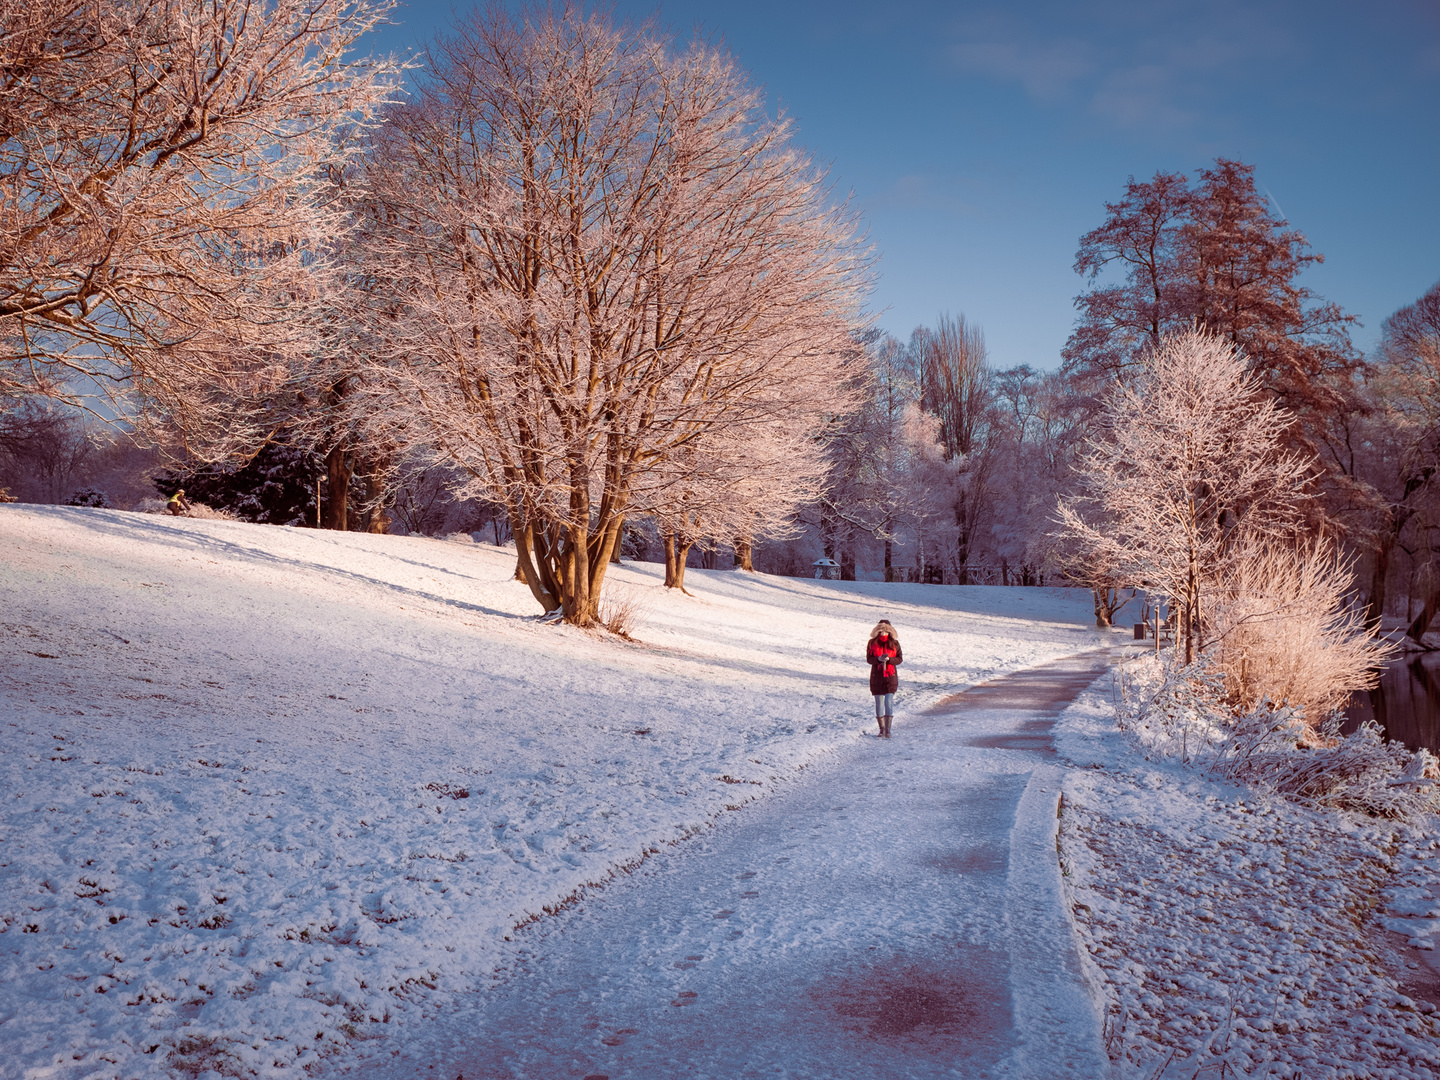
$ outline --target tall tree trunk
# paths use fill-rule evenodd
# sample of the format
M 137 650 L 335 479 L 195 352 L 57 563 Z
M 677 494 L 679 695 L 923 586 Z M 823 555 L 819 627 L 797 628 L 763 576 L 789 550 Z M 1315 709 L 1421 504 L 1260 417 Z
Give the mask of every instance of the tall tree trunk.
M 737 537 L 734 543 L 736 569 L 748 572 L 754 572 L 752 542 L 749 537 Z
M 625 535 L 625 526 L 622 518 L 617 534 L 618 538 L 616 543 L 612 547 L 608 561 L 614 565 L 619 565 L 622 561 L 622 552 Z
M 664 535 L 666 567 L 664 585 L 668 588 L 676 588 L 689 595 L 684 585 L 685 568 L 689 550 L 694 542 L 687 538 L 670 532 Z
M 365 508 L 361 521 L 362 530 L 368 533 L 383 534 L 388 532 L 391 520 L 385 505 L 388 494 L 384 481 L 388 461 L 378 460 L 367 460 L 362 463 L 361 472 L 365 495 Z
M 957 576 L 957 585 L 969 585 L 968 560 L 971 543 L 969 516 L 963 497 L 955 506 L 955 518 L 958 530 L 956 554 Z
M 324 528 L 342 531 L 348 530 L 348 497 L 349 487 L 354 471 L 354 460 L 343 443 L 332 448 L 326 457 L 327 471 L 328 495 L 324 518 Z
M 888 537 L 890 523 L 888 519 L 885 523 L 887 538 L 884 542 L 883 549 L 884 580 L 888 583 L 894 581 L 894 569 L 892 564 L 893 550 L 893 543 Z
M 840 580 L 856 581 L 856 561 L 853 551 L 847 548 L 842 548 L 839 556 L 840 570 Z
M 1387 583 L 1394 547 L 1398 538 L 1394 532 L 1387 532 L 1376 549 L 1375 554 L 1375 564 L 1364 614 L 1367 624 L 1374 630 L 1379 630 L 1386 601 Z
M 661 537 L 665 564 L 664 587 L 673 588 L 676 578 L 675 567 L 676 545 L 673 533 L 663 532 Z

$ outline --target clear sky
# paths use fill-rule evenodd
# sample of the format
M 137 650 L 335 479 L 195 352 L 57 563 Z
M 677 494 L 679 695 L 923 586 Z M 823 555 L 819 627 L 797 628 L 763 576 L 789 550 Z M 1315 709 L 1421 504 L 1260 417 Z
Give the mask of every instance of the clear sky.
M 1074 319 L 1073 298 L 1083 285 L 1071 268 L 1079 236 L 1102 221 L 1105 201 L 1119 198 L 1127 177 L 1148 178 L 1158 170 L 1193 172 L 1222 155 L 1255 165 L 1257 185 L 1327 260 L 1304 273 L 1301 282 L 1363 320 L 1353 337 L 1363 349 L 1374 345 L 1383 318 L 1440 279 L 1440 0 L 1259 0 L 998 3 L 825 0 L 665 0 L 660 4 L 619 0 L 619 18 L 655 16 L 682 39 L 699 29 L 735 54 L 771 99 L 799 122 L 799 141 L 830 169 L 838 194 L 854 197 L 881 261 L 873 304 L 883 328 L 901 337 L 945 311 L 964 314 L 984 327 L 994 366 L 1054 367 Z M 409 0 L 376 44 L 385 51 L 423 44 L 465 7 L 445 0 Z

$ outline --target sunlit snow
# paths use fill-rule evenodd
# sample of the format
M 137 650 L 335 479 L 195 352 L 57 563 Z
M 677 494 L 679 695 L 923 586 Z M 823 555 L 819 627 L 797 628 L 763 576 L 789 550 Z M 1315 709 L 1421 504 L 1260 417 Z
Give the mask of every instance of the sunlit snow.
M 165 1076 L 175 1069 L 266 1076 L 345 1056 L 365 1036 L 418 1024 L 426 1001 L 484 983 L 517 926 L 784 783 L 807 764 L 874 731 L 862 654 L 868 628 L 882 615 L 897 625 L 906 648 L 896 738 L 914 711 L 982 678 L 1096 647 L 1088 595 L 1053 589 L 991 589 L 816 581 L 690 570 L 688 597 L 660 588 L 661 567 L 635 563 L 612 569 L 608 584 L 642 608 L 635 641 L 536 622 L 537 605 L 513 576 L 513 555 L 484 545 L 164 518 L 109 510 L 0 506 L 0 587 L 5 661 L 0 674 L 0 1077 Z

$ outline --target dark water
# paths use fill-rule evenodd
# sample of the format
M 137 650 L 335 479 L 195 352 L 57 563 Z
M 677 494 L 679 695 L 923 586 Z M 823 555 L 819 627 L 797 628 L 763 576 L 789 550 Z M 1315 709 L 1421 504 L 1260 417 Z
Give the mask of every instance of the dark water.
M 1426 653 L 1402 658 L 1386 668 L 1376 689 L 1354 694 L 1347 710 L 1348 719 L 1343 729 L 1347 733 L 1357 728 L 1365 720 L 1375 718 L 1391 740 L 1403 742 L 1412 749 L 1423 747 L 1435 752 L 1440 749 L 1440 653 Z

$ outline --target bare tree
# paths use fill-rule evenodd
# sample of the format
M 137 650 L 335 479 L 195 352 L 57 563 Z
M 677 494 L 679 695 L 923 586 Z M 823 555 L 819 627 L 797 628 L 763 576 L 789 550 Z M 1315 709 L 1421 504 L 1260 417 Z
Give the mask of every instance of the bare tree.
M 918 385 L 910 350 L 893 336 L 873 333 L 863 342 L 865 363 L 854 376 L 859 406 L 832 429 L 827 440 L 832 468 L 826 486 L 826 500 L 831 520 L 845 523 L 852 538 L 865 533 L 881 544 L 885 581 L 895 580 L 895 546 L 911 521 L 915 489 L 907 472 L 908 463 L 906 436 L 907 412 L 918 402 Z M 841 548 L 842 569 L 851 555 Z
M 21 501 L 58 504 L 72 493 L 79 478 L 88 474 L 86 470 L 101 448 L 102 442 L 86 423 L 83 415 L 49 400 L 32 398 L 6 413 L 0 413 L 0 486 L 6 487 Z
M 1376 554 L 1369 609 L 1372 622 L 1377 623 L 1384 606 L 1385 584 L 1391 552 L 1413 520 L 1432 527 L 1436 519 L 1436 475 L 1440 465 L 1440 284 L 1436 284 L 1418 300 L 1392 314 L 1384 323 L 1380 364 L 1373 380 L 1393 444 L 1390 467 L 1381 481 L 1386 510 Z M 1406 631 L 1419 644 L 1440 608 L 1440 575 L 1429 574 L 1421 612 Z M 1434 559 L 1428 534 L 1423 541 L 1428 566 Z
M 994 462 L 994 430 L 988 421 L 992 394 L 987 353 L 983 332 L 962 317 L 941 316 L 934 330 L 923 329 L 918 333 L 921 357 L 921 404 L 940 419 L 940 436 L 948 459 L 957 460 L 964 481 L 956 487 L 952 507 L 955 523 L 955 563 L 960 584 L 968 584 L 968 566 L 975 546 L 980 538 L 991 499 L 989 481 Z
M 1144 587 L 1165 597 L 1179 608 L 1187 665 L 1205 645 L 1203 595 L 1231 575 L 1232 564 L 1248 546 L 1267 539 L 1295 541 L 1309 494 L 1307 487 L 1314 474 L 1313 460 L 1281 446 L 1291 415 L 1263 398 L 1258 380 L 1247 371 L 1244 356 L 1232 345 L 1200 330 L 1165 337 L 1134 381 L 1114 386 L 1100 414 L 1103 437 L 1094 440 L 1080 463 L 1080 494 L 1060 501 L 1061 536 L 1075 544 L 1086 562 L 1109 570 L 1115 586 Z
M 1066 368 L 1082 378 L 1112 378 L 1139 368 L 1165 335 L 1181 333 L 1196 322 L 1246 352 L 1258 383 L 1288 409 L 1297 422 L 1291 437 L 1341 405 L 1330 380 L 1356 367 L 1358 359 L 1348 338 L 1348 326 L 1356 320 L 1298 283 L 1299 273 L 1324 257 L 1311 253 L 1304 235 L 1276 216 L 1256 189 L 1251 165 L 1219 157 L 1191 186 L 1182 174 L 1157 173 L 1149 182 L 1129 181 L 1122 201 L 1106 205 L 1106 222 L 1081 238 L 1075 268 L 1092 286 L 1075 300 L 1081 316 L 1063 351 Z M 1124 271 L 1123 284 L 1101 277 L 1115 269 Z
M 438 43 L 417 99 L 381 130 L 370 163 L 370 179 L 390 226 L 374 257 L 393 276 L 399 314 L 375 323 L 387 337 L 390 384 L 415 407 L 435 451 L 470 474 L 468 492 L 505 502 L 523 575 L 540 605 L 579 625 L 593 622 L 607 563 L 646 476 L 694 447 L 701 456 L 746 442 L 718 438 L 722 429 L 778 424 L 797 437 L 845 405 L 837 373 L 857 322 L 866 268 L 852 215 L 831 205 L 821 171 L 789 143 L 790 124 L 764 115 L 761 97 L 730 59 L 699 42 L 678 52 L 648 24 L 616 29 L 604 16 L 532 6 L 514 15 L 498 5 L 468 18 L 457 34 Z
M 108 413 L 133 414 L 143 401 L 192 432 L 223 424 L 236 391 L 271 382 L 289 359 L 312 347 L 321 250 L 344 229 L 340 212 L 328 204 L 327 172 L 347 157 L 340 135 L 387 96 L 395 66 L 346 55 L 358 38 L 387 15 L 393 0 L 204 0 L 57 0 L 47 3 L 0 0 L 0 392 L 0 400 L 38 394 L 80 404 L 102 395 Z

